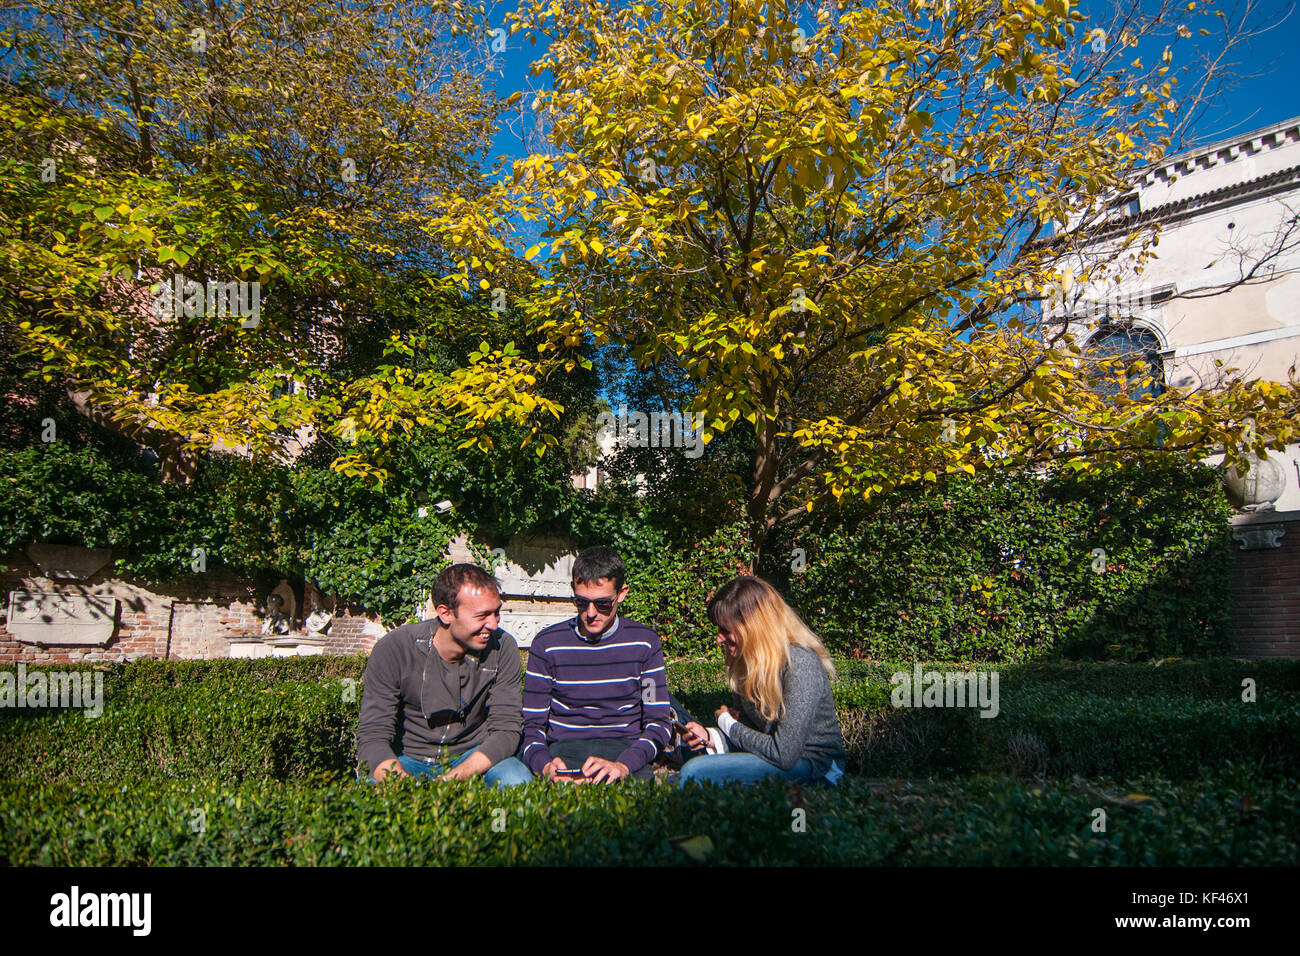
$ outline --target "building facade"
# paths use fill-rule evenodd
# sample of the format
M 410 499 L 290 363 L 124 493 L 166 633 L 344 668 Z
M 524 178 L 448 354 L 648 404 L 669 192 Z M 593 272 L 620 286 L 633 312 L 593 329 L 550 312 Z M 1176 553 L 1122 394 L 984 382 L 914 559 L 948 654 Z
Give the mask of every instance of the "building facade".
M 1063 259 L 1062 291 L 1043 305 L 1047 324 L 1064 323 L 1087 353 L 1142 355 L 1148 358 L 1158 383 L 1213 391 L 1233 368 L 1242 378 L 1286 383 L 1300 373 L 1300 116 L 1275 125 L 1174 154 L 1135 174 L 1128 192 L 1115 198 L 1105 213 L 1105 224 Z M 1300 510 L 1300 444 L 1291 444 L 1264 466 L 1283 487 L 1271 504 L 1279 513 Z M 1160 223 L 1158 243 L 1139 273 L 1132 258 L 1135 233 L 1152 223 Z M 1208 460 L 1219 464 L 1222 454 Z

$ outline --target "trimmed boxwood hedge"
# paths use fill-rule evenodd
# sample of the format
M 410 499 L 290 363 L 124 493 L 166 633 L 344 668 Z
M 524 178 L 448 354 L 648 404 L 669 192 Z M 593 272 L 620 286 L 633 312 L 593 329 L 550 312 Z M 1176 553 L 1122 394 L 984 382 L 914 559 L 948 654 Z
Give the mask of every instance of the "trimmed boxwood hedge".
M 772 782 L 751 788 L 671 787 L 631 782 L 609 787 L 558 787 L 537 783 L 503 792 L 472 783 L 395 780 L 380 787 L 350 782 L 321 787 L 263 781 L 228 784 L 195 781 L 37 786 L 0 782 L 0 864 L 9 865 L 608 865 L 922 865 L 1294 866 L 1299 862 L 1300 796 L 1295 779 L 1245 782 L 1225 777 L 1175 783 L 1158 777 L 1024 784 L 993 776 L 939 784 L 894 783 L 880 788 L 849 780 L 833 791 Z M 1098 806 L 1107 812 L 1105 833 L 1091 829 Z M 1127 799 L 1134 805 L 1115 805 L 1104 798 Z
M 1271 778 L 1300 774 L 1300 663 L 1226 661 L 1141 665 L 1029 665 L 999 668 L 1000 714 L 990 720 L 973 710 L 893 708 L 888 675 L 909 665 L 842 663 L 834 691 L 852 774 L 918 776 L 1003 772 L 1021 775 L 1161 773 L 1179 779 L 1232 763 Z M 104 715 L 88 720 L 81 711 L 0 710 L 0 778 L 33 781 L 176 779 L 337 779 L 353 773 L 361 684 L 349 687 L 343 681 L 362 673 L 363 658 L 321 658 L 289 661 L 140 662 L 111 668 L 105 683 Z M 720 666 L 710 662 L 670 666 L 669 687 L 696 716 L 708 721 L 719 704 L 729 701 Z M 1256 681 L 1258 701 L 1241 702 L 1241 682 L 1248 676 Z M 925 664 L 925 669 L 957 669 L 958 665 Z
M 1047 685 L 1110 696 L 1159 694 L 1225 700 L 1239 697 L 1242 680 L 1255 679 L 1261 697 L 1274 693 L 1300 693 L 1300 662 L 1283 660 L 1244 660 L 1231 657 L 1194 660 L 1160 660 L 1147 665 L 1112 662 L 1040 662 L 995 666 L 958 660 L 927 660 L 922 663 L 925 670 L 997 669 L 1001 688 Z M 363 678 L 368 656 L 321 656 L 310 657 L 176 661 L 84 662 L 45 665 L 27 670 L 100 671 L 105 675 L 105 688 L 177 688 L 201 684 L 222 686 L 232 690 L 260 689 L 284 682 L 305 682 Z M 915 660 L 871 661 L 836 658 L 836 699 L 853 703 L 854 694 L 874 686 L 887 688 L 891 674 L 914 669 Z M 726 682 L 720 652 L 714 651 L 711 660 L 668 661 L 669 688 L 678 696 L 701 691 L 721 691 Z M 0 670 L 14 670 L 14 664 L 3 663 Z

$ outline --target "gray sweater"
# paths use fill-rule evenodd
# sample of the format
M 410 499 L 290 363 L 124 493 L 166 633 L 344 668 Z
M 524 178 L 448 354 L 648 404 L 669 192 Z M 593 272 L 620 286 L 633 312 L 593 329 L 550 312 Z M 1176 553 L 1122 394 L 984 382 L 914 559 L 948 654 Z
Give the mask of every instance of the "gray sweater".
M 727 737 L 737 749 L 756 755 L 789 772 L 801 758 L 808 758 L 818 776 L 828 771 L 832 760 L 845 761 L 842 734 L 835 711 L 829 677 L 815 652 L 798 645 L 791 645 L 789 663 L 782 676 L 785 711 L 783 718 L 770 724 L 762 720 L 753 706 L 738 694 L 733 694 L 735 705 L 742 715 Z
M 516 753 L 522 729 L 520 656 L 515 641 L 508 633 L 499 629 L 481 653 L 467 653 L 460 663 L 447 663 L 430 643 L 437 625 L 436 618 L 395 628 L 376 643 L 366 666 L 357 737 L 358 757 L 373 771 L 378 764 L 401 753 L 420 758 L 448 754 L 457 756 L 477 746 L 493 765 Z

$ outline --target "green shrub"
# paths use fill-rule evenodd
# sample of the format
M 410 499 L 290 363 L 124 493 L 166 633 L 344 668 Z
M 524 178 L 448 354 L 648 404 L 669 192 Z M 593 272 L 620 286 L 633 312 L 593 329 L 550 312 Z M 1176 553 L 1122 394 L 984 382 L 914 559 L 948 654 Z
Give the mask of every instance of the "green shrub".
M 34 786 L 0 783 L 0 864 L 22 866 L 521 865 L 883 865 L 1294 866 L 1299 862 L 1300 796 L 1295 779 L 1273 782 L 1211 777 L 1176 784 L 1158 777 L 1033 784 L 987 776 L 944 784 L 894 784 L 879 788 L 851 780 L 832 790 L 770 782 L 756 787 L 669 787 L 633 782 L 603 788 L 533 784 L 503 792 L 472 783 L 396 780 L 379 787 L 354 782 L 324 786 L 256 781 L 231 784 L 180 781 Z M 1132 806 L 1111 805 L 1100 796 L 1136 794 L 1144 798 Z M 1093 811 L 1100 805 L 1108 812 L 1105 833 L 1092 832 Z M 698 861 L 677 843 L 692 839 Z
M 149 778 L 242 780 L 247 779 L 341 778 L 351 773 L 354 763 L 358 703 L 345 701 L 342 681 L 312 684 L 288 683 L 266 688 L 244 687 L 237 690 L 219 683 L 145 689 L 143 685 L 105 685 L 102 716 L 89 720 L 81 710 L 13 710 L 0 716 L 4 744 L 0 752 L 0 777 L 38 782 L 65 780 L 132 781 Z M 359 685 L 353 689 L 359 701 Z
M 999 716 L 985 719 L 975 709 L 913 708 L 837 708 L 851 772 L 877 777 L 955 776 L 976 773 L 1008 773 L 1023 776 L 1158 773 L 1177 779 L 1236 765 L 1270 777 L 1300 776 L 1300 699 L 1291 695 L 1253 704 L 1190 699 L 1101 697 L 1039 687 L 1030 689 L 1001 691 Z
M 1179 779 L 1232 763 L 1266 777 L 1300 776 L 1300 663 L 1220 661 L 1141 665 L 1025 665 L 999 668 L 999 715 L 984 719 L 976 709 L 894 708 L 888 675 L 911 667 L 843 661 L 833 690 L 851 773 L 877 777 L 954 776 L 988 771 L 1033 778 L 1041 775 L 1159 773 Z M 338 778 L 352 774 L 364 657 L 202 662 L 137 662 L 108 668 L 103 715 L 89 720 L 79 711 L 0 709 L 0 778 L 38 782 L 183 778 L 220 780 Z M 716 707 L 731 700 L 718 663 L 690 661 L 669 667 L 669 689 L 698 719 L 711 724 Z M 1257 702 L 1241 701 L 1243 676 L 1257 680 Z

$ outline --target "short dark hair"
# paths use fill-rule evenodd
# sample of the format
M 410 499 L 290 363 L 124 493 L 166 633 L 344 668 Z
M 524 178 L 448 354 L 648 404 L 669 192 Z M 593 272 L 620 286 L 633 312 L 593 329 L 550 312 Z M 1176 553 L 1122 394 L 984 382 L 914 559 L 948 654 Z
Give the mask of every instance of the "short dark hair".
M 461 590 L 467 586 L 475 590 L 490 590 L 500 596 L 501 588 L 499 582 L 483 568 L 473 564 L 462 563 L 452 565 L 443 570 L 435 580 L 432 594 L 434 606 L 447 606 L 455 613 L 458 609 Z
M 612 579 L 616 591 L 621 589 L 625 580 L 626 568 L 622 559 L 614 549 L 602 545 L 583 550 L 575 559 L 572 570 L 573 583 L 594 583 L 602 579 Z

